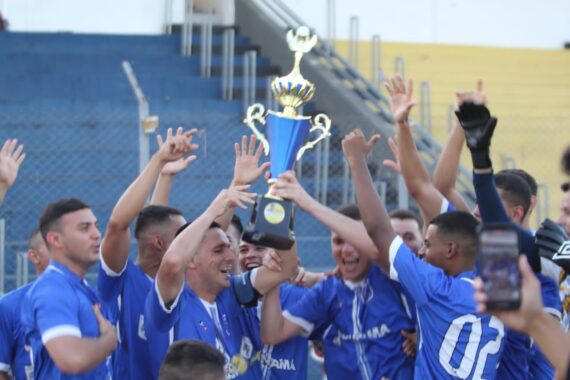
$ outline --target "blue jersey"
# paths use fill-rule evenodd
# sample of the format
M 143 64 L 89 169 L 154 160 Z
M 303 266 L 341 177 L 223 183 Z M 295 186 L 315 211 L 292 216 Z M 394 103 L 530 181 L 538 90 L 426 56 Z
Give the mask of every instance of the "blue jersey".
M 166 308 L 159 294 L 155 280 L 153 289 L 148 294 L 145 307 L 145 329 L 151 351 L 151 361 L 154 378 L 158 378 L 158 372 L 170 344 L 175 341 L 189 339 L 193 339 L 203 341 L 217 348 L 226 357 L 226 375 L 228 379 L 247 379 L 258 380 L 261 376 L 259 362 L 252 361 L 260 347 L 256 347 L 250 337 L 253 322 L 256 317 L 254 308 L 242 308 L 239 304 L 231 286 L 219 293 L 214 304 L 207 305 L 185 284 L 170 309 Z
M 15 380 L 27 380 L 33 378 L 33 368 L 30 356 L 31 351 L 29 346 L 26 345 L 24 332 L 21 322 L 21 307 L 27 292 L 31 286 L 31 283 L 4 295 L 0 300 L 0 372 L 11 372 Z
M 391 278 L 400 282 L 409 292 L 415 301 L 420 329 L 419 346 L 416 360 L 415 379 L 494 379 L 503 348 L 504 327 L 499 320 L 488 315 L 476 313 L 476 306 L 473 296 L 474 291 L 471 282 L 474 273 L 466 272 L 455 277 L 446 275 L 443 271 L 421 260 L 405 245 L 400 237 L 396 237 L 392 243 L 389 250 Z
M 152 286 L 152 280 L 136 265 L 129 259 L 121 273 L 115 273 L 106 265 L 101 256 L 97 286 L 99 293 L 105 307 L 110 308 L 116 307 L 118 309 L 117 324 L 119 343 L 113 358 L 113 377 L 119 379 L 127 378 L 144 380 L 152 378 L 151 374 L 150 355 L 144 328 L 144 307 L 147 296 Z
M 385 376 L 390 379 L 409 379 L 413 377 L 414 360 L 405 355 L 402 348 L 403 338 L 401 330 L 414 330 L 415 326 L 404 306 L 409 301 L 403 301 L 404 296 L 401 287 L 382 273 L 378 267 L 373 265 L 366 278 L 359 285 L 343 281 L 335 276 L 330 276 L 310 289 L 302 299 L 283 313 L 284 317 L 303 328 L 310 335 L 318 325 L 330 325 L 323 334 L 325 358 L 325 369 L 328 379 L 380 379 Z
M 541 283 L 541 292 L 545 311 L 559 320 L 561 319 L 561 315 L 562 305 L 559 296 L 559 290 L 555 281 L 541 274 L 536 274 Z M 548 380 L 553 379 L 555 375 L 555 371 L 552 365 L 533 341 L 531 345 L 529 367 L 532 380 Z
M 294 337 L 276 345 L 264 345 L 260 339 L 260 313 L 262 305 L 258 306 L 256 319 L 252 325 L 253 328 L 250 335 L 253 341 L 255 347 L 262 347 L 256 354 L 252 362 L 260 361 L 262 374 L 261 380 L 307 380 L 307 374 L 308 346 L 308 341 L 307 337 L 300 336 Z M 295 304 L 308 292 L 307 288 L 301 287 L 294 285 L 284 284 L 280 286 L 280 299 L 282 308 L 287 309 Z
M 443 197 L 442 203 L 440 209 L 440 214 L 446 213 L 448 212 L 452 212 L 457 210 L 455 206 L 450 203 L 448 199 L 444 198 Z
M 63 336 L 72 336 L 86 338 L 95 338 L 99 336 L 99 326 L 93 310 L 93 305 L 100 303 L 94 291 L 85 280 L 72 272 L 63 265 L 51 259 L 49 266 L 43 274 L 31 287 L 22 306 L 22 320 L 26 336 L 26 340 L 31 347 L 34 365 L 34 379 L 106 379 L 108 375 L 108 368 L 104 360 L 95 368 L 79 375 L 68 375 L 59 370 L 49 355 L 44 345 L 50 340 Z

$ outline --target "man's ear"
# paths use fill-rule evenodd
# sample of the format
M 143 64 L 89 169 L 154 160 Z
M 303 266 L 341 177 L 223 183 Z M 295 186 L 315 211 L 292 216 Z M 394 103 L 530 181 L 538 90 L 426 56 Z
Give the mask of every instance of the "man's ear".
M 449 243 L 448 244 L 448 249 L 446 254 L 446 258 L 449 259 L 451 259 L 456 256 L 459 252 L 459 247 L 455 242 L 451 242 Z
M 34 265 L 38 265 L 40 262 L 40 260 L 36 251 L 36 250 L 30 248 L 27 253 L 28 260 L 34 264 Z
M 160 235 L 156 234 L 151 237 L 151 244 L 155 249 L 160 251 L 162 252 L 166 251 L 166 243 L 162 237 Z
M 194 255 L 190 260 L 187 265 L 187 267 L 192 268 L 190 269 L 195 269 L 197 268 L 197 264 L 195 259 L 196 255 Z
M 524 209 L 523 207 L 519 205 L 520 206 L 514 206 L 512 209 L 512 214 L 511 216 L 513 220 L 516 224 L 521 224 L 523 220 L 524 214 Z
M 56 231 L 49 231 L 46 235 L 46 242 L 48 247 L 51 246 L 57 248 L 62 248 L 63 244 L 62 237 L 61 233 L 60 233 Z

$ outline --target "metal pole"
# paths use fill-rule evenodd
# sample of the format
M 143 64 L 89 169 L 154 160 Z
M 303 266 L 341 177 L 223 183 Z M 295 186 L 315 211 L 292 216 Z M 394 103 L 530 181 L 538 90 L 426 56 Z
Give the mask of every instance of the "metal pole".
M 250 58 L 247 52 L 243 55 L 243 91 L 242 95 L 243 99 L 244 114 L 246 111 L 250 104 L 249 103 L 249 98 L 248 100 L 249 92 L 249 88 L 248 90 L 249 82 L 249 60 Z
M 192 46 L 192 29 L 193 7 L 193 0 L 185 0 L 184 19 L 182 31 L 182 40 L 181 38 L 182 46 L 182 56 L 191 56 Z
M 128 61 L 123 61 L 122 65 L 125 73 L 126 74 L 132 89 L 138 102 L 139 116 L 139 172 L 143 172 L 142 171 L 148 162 L 150 157 L 150 144 L 149 133 L 153 133 L 158 124 L 158 119 L 149 117 L 149 105 L 137 79 L 133 69 Z
M 381 79 L 380 75 L 381 71 L 381 42 L 380 35 L 376 34 L 372 36 L 371 72 L 371 79 L 372 83 L 376 85 L 380 90 L 381 86 Z
M 170 35 L 171 33 L 172 35 L 172 9 L 173 3 L 172 5 L 172 0 L 166 0 L 165 3 L 165 33 Z
M 344 204 L 348 203 L 349 192 L 350 180 L 350 173 L 349 166 L 347 160 L 343 158 L 343 172 L 342 193 L 342 204 Z
M 397 56 L 395 59 L 394 67 L 394 71 L 395 73 L 400 75 L 404 81 L 406 80 L 405 61 L 405 59 L 401 56 Z
M 448 108 L 448 134 L 451 133 L 452 130 L 455 124 L 455 120 L 456 116 L 455 113 L 455 109 L 454 105 L 449 105 Z
M 336 11 L 335 0 L 327 0 L 327 39 L 331 47 L 334 49 L 336 41 Z
M 322 169 L 321 171 L 322 161 L 322 144 L 317 144 L 315 151 L 316 157 L 314 169 L 315 170 L 314 191 L 313 197 L 316 199 L 320 199 L 321 183 L 321 177 Z
M 408 209 L 409 205 L 409 197 L 408 190 L 407 190 L 403 176 L 399 175 L 398 176 L 397 180 L 398 192 L 398 208 L 407 209 Z
M 234 45 L 235 33 L 233 29 L 229 28 L 224 31 L 223 38 L 223 54 L 222 61 L 223 59 L 222 70 L 222 95 L 224 100 L 231 100 L 233 97 L 233 85 L 234 63 Z
M 358 69 L 359 61 L 358 43 L 359 41 L 359 20 L 358 16 L 351 16 L 349 24 L 349 60 L 352 66 L 356 69 Z
M 327 204 L 328 183 L 329 167 L 329 163 L 330 157 L 329 159 L 330 143 L 330 137 L 326 137 L 323 142 L 319 143 L 324 145 L 323 160 L 322 184 L 322 190 L 323 188 L 321 199 L 321 203 L 325 205 Z
M 206 25 L 207 38 L 206 39 L 206 77 L 210 77 L 211 75 L 212 58 L 213 28 L 213 13 L 210 11 L 208 14 Z
M 0 294 L 4 294 L 5 288 L 5 219 L 0 219 Z
M 421 90 L 420 94 L 421 98 L 420 105 L 420 121 L 424 129 L 431 135 L 432 133 L 431 112 L 431 108 L 430 83 L 426 81 L 421 81 Z
M 16 287 L 19 288 L 23 285 L 23 269 L 22 256 L 20 252 L 19 251 L 16 255 Z

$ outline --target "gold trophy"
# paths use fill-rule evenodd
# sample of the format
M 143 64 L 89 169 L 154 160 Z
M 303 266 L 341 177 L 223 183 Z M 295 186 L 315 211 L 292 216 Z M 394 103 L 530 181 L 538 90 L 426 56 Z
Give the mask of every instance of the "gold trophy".
M 331 119 L 325 114 L 318 114 L 313 118 L 297 114 L 297 109 L 311 100 L 315 90 L 314 84 L 303 78 L 300 72 L 300 64 L 302 56 L 310 51 L 317 43 L 316 35 L 310 36 L 310 30 L 302 25 L 296 31 L 290 30 L 287 34 L 288 48 L 296 54 L 292 71 L 287 76 L 275 78 L 271 86 L 273 94 L 283 108 L 282 112 L 270 110 L 266 112 L 264 106 L 258 103 L 249 107 L 244 122 L 253 132 L 259 141 L 263 144 L 265 155 L 270 155 L 270 176 L 269 182 L 270 189 L 281 173 L 292 169 L 295 161 L 300 159 L 307 150 L 312 148 L 321 140 L 330 136 Z M 258 196 L 250 221 L 243 234 L 243 240 L 250 243 L 279 249 L 289 249 L 294 243 L 293 221 L 294 211 L 293 202 L 271 195 L 269 191 L 266 195 Z M 316 131 L 320 132 L 319 136 L 303 145 L 308 135 Z M 267 138 L 259 131 L 255 124 L 256 121 L 266 127 Z

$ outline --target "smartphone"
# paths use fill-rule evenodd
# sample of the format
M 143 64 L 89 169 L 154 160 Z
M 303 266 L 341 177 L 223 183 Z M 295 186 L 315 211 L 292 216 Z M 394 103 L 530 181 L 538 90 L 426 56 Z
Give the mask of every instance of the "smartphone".
M 483 225 L 480 231 L 479 240 L 479 273 L 483 281 L 485 291 L 488 297 L 487 305 L 487 309 L 492 310 L 510 310 L 519 308 L 521 303 L 521 277 L 518 265 L 519 253 L 519 247 L 518 234 L 516 228 L 513 224 L 503 223 L 489 223 Z

